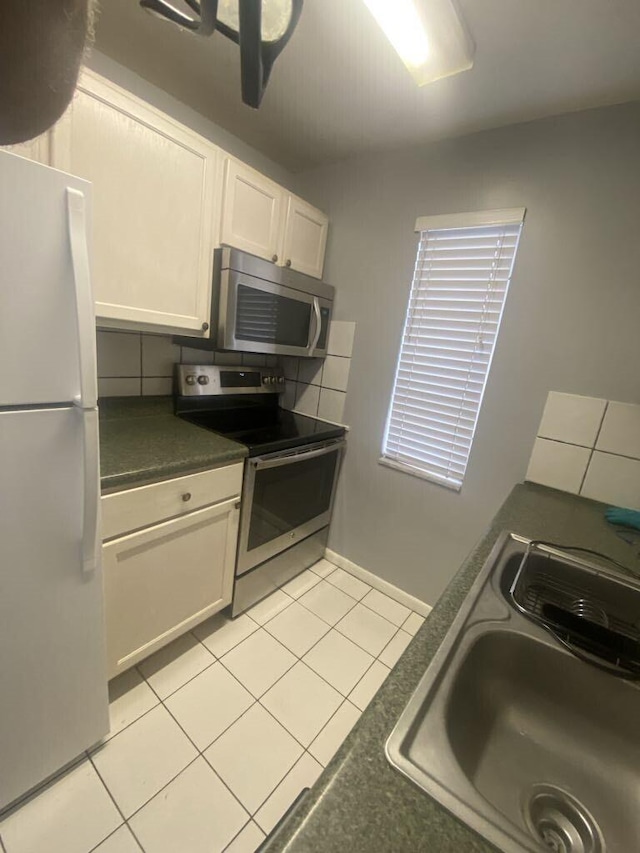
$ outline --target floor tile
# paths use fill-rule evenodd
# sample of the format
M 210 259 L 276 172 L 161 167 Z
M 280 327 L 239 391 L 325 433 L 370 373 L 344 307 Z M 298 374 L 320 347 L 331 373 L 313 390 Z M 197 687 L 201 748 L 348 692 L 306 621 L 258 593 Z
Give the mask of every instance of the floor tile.
M 222 663 L 257 699 L 276 682 L 296 661 L 295 656 L 264 629 L 260 629 L 254 633 L 222 658 Z
M 91 853 L 141 853 L 142 849 L 139 845 L 128 826 L 124 824 L 96 848 Z
M 186 633 L 139 664 L 139 670 L 160 698 L 164 699 L 214 662 L 215 658 L 191 633 Z
M 396 632 L 397 628 L 392 624 L 360 603 L 336 624 L 336 629 L 374 656 L 378 656 L 391 638 Z
M 325 581 L 321 581 L 299 599 L 299 602 L 329 624 L 334 626 L 354 605 L 354 599 L 345 593 Z
M 275 826 L 303 789 L 313 785 L 322 771 L 322 766 L 311 756 L 305 753 L 282 781 L 256 814 L 255 819 L 263 831 L 268 834 Z
M 159 703 L 159 699 L 136 669 L 132 668 L 118 676 L 109 683 L 109 700 L 110 732 L 108 737 L 112 737 L 124 728 L 133 722 Z
M 259 704 L 255 704 L 214 743 L 204 754 L 214 769 L 252 815 L 260 807 L 301 755 L 303 751 L 299 743 Z
M 356 600 L 361 600 L 371 590 L 370 586 L 354 576 L 340 568 L 338 568 L 327 577 L 327 581 L 349 595 Z
M 309 747 L 309 751 L 323 766 L 327 765 L 361 715 L 361 711 L 346 699 Z
M 92 758 L 100 775 L 122 811 L 128 817 L 153 796 L 196 757 L 197 751 L 165 708 L 158 706 L 113 738 L 93 754 Z
M 414 636 L 420 628 L 426 619 L 416 612 L 411 612 L 404 623 L 401 626 L 403 630 Z
M 222 732 L 245 712 L 255 702 L 254 697 L 219 663 L 215 663 L 168 698 L 165 704 L 191 739 L 201 751 L 211 744 Z
M 0 822 L 0 831 L 8 853 L 86 853 L 110 834 L 122 823 L 122 819 L 90 761 L 86 759 L 49 785 Z
M 266 836 L 259 827 L 251 820 L 227 848 L 224 853 L 254 853 Z
M 379 656 L 379 660 L 387 666 L 392 667 L 396 664 L 400 657 L 411 641 L 412 636 L 403 630 L 399 630 Z
M 388 667 L 376 660 L 374 663 L 349 695 L 349 699 L 355 706 L 361 710 L 365 709 L 373 698 L 391 670 Z
M 140 841 L 146 853 L 175 853 L 180 850 L 186 853 L 217 853 L 224 850 L 250 817 L 216 775 L 204 759 L 200 757 L 190 765 L 174 780 L 130 819 L 131 827 Z
M 275 591 L 262 601 L 252 607 L 248 612 L 249 617 L 259 624 L 263 625 L 272 618 L 291 604 L 293 599 L 280 589 Z
M 193 632 L 196 636 L 217 658 L 221 657 L 258 629 L 259 625 L 244 613 L 233 620 L 221 614 L 216 614 L 215 616 L 196 627 Z
M 329 625 L 309 610 L 295 602 L 267 623 L 265 629 L 294 654 L 301 658 L 322 637 L 330 630 Z
M 326 578 L 330 574 L 337 568 L 334 564 L 325 559 L 322 559 L 310 567 L 310 570 L 322 578 Z
M 374 658 L 337 631 L 332 629 L 327 635 L 320 640 L 304 657 L 304 662 L 345 696 L 350 692 L 373 662 Z
M 282 587 L 283 591 L 295 599 L 296 599 L 306 592 L 319 582 L 319 576 L 312 571 L 308 569 L 295 577 Z
M 340 694 L 302 662 L 298 662 L 289 672 L 268 691 L 262 699 L 262 703 L 297 740 L 307 747 L 333 714 L 342 701 Z
M 374 588 L 362 599 L 362 603 L 397 626 L 400 627 L 411 613 L 410 609 Z

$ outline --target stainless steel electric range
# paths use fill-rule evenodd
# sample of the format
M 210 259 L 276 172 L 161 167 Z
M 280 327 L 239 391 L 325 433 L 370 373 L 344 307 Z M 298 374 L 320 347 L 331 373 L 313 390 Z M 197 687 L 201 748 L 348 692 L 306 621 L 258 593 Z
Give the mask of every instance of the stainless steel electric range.
M 232 616 L 236 616 L 321 558 L 324 553 L 342 453 L 346 445 L 344 427 L 279 408 L 278 398 L 285 388 L 282 371 L 276 368 L 177 365 L 176 414 L 188 421 L 246 445 L 249 453 L 245 466 Z

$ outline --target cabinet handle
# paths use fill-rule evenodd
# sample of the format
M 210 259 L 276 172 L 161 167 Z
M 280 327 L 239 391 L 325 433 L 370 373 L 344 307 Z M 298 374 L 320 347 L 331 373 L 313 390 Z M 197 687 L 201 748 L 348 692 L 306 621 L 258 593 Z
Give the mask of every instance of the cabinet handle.
M 209 323 L 207 322 L 203 322 L 202 325 L 202 330 L 206 332 L 209 328 Z
M 287 259 L 285 266 L 287 267 L 291 267 L 291 263 L 292 263 L 290 259 Z
M 184 502 L 188 502 L 191 498 L 192 497 L 191 493 L 187 492 L 182 495 L 182 501 Z
M 278 255 L 276 254 L 274 254 L 271 259 L 273 263 L 276 263 L 278 260 Z

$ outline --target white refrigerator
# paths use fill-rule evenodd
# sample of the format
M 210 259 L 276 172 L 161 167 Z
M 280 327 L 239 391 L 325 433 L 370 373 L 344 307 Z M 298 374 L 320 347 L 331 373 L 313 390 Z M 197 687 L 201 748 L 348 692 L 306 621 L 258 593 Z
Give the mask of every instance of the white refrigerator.
M 107 733 L 109 727 L 99 521 L 99 460 L 95 330 L 87 238 L 91 188 L 88 182 L 0 150 L 0 810 L 64 766 Z

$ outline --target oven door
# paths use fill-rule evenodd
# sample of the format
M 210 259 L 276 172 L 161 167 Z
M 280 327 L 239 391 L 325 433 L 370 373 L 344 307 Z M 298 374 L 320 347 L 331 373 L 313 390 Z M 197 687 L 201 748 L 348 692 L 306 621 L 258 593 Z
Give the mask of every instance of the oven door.
M 221 276 L 218 334 L 219 345 L 225 350 L 303 356 L 326 356 L 332 304 L 330 300 L 232 270 L 224 270 Z
M 329 523 L 341 458 L 346 442 L 341 439 L 247 460 L 244 482 L 239 544 L 236 574 L 241 575 L 325 526 Z

